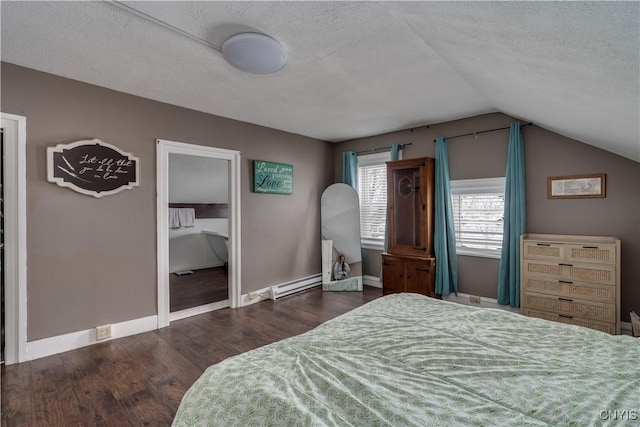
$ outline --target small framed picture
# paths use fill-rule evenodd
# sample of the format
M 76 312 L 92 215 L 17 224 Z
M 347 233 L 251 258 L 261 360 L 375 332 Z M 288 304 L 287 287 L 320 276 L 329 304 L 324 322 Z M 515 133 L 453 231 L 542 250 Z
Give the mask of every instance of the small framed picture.
M 566 198 L 602 198 L 606 197 L 606 174 L 592 174 L 568 176 L 549 177 L 547 183 L 547 195 L 549 199 Z

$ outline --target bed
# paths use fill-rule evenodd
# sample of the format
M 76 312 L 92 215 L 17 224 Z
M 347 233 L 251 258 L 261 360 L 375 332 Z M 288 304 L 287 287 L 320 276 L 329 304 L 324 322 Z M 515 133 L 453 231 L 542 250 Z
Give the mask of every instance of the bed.
M 380 298 L 325 323 L 307 333 L 277 342 L 225 360 L 208 368 L 184 396 L 173 422 L 174 426 L 451 426 L 539 426 L 640 425 L 640 340 L 627 336 L 612 336 L 599 331 L 532 318 L 502 310 L 471 307 L 412 294 L 394 294 Z

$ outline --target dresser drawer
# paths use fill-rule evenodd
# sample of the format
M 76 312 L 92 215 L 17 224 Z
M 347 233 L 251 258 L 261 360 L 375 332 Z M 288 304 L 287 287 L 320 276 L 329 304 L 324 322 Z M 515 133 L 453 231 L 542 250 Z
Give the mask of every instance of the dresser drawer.
M 615 304 L 610 304 L 556 296 L 542 294 L 529 292 L 523 292 L 523 296 L 524 300 L 523 305 L 528 309 L 536 309 L 553 312 L 570 316 L 578 317 L 591 320 L 597 320 L 605 322 L 616 322 L 616 308 Z
M 616 301 L 616 287 L 612 285 L 607 285 L 591 283 L 574 282 L 527 276 L 523 280 L 522 286 L 524 291 L 547 294 L 569 298 L 581 299 L 614 304 Z
M 524 241 L 523 248 L 523 252 L 522 256 L 526 259 L 536 259 L 554 261 L 560 261 L 564 260 L 564 255 L 565 245 L 562 243 L 540 242 L 532 241 Z
M 577 262 L 615 265 L 616 259 L 616 247 L 612 245 L 581 245 L 567 244 L 565 251 L 565 260 L 568 262 Z
M 541 261 L 524 260 L 522 267 L 525 276 L 550 278 L 560 280 L 590 282 L 600 283 L 612 285 L 616 284 L 616 270 L 615 266 L 592 264 L 574 264 L 567 262 L 557 263 Z
M 583 319 L 576 317 L 572 317 L 548 312 L 529 309 L 523 309 L 522 315 L 523 314 L 530 317 L 534 317 L 558 322 L 567 324 L 571 324 L 585 327 L 597 330 L 611 334 L 615 334 L 616 332 L 614 323 L 609 323 L 601 322 L 589 319 Z

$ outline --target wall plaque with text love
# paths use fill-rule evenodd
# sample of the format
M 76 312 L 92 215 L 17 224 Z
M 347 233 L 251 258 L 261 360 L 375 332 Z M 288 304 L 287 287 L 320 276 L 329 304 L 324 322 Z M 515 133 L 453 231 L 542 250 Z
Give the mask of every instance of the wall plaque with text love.
M 275 163 L 258 160 L 253 160 L 254 172 L 253 178 L 254 184 L 254 193 L 293 194 L 293 166 L 288 164 Z

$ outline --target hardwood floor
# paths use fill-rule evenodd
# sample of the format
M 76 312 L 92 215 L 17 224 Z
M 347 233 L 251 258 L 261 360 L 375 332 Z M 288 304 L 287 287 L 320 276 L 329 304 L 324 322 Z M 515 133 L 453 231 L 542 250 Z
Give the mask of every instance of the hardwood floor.
M 224 267 L 215 267 L 206 269 L 194 270 L 193 274 L 189 274 L 180 276 L 174 274 L 170 274 L 170 311 L 173 312 L 182 310 L 228 299 L 228 278 Z
M 383 290 L 366 286 L 364 292 L 323 292 L 318 288 L 273 301 L 267 300 L 239 309 L 224 309 L 174 322 L 167 328 L 111 341 L 29 362 L 2 368 L 2 426 L 13 426 L 169 426 L 184 393 L 207 367 L 231 356 L 307 331 L 328 320 L 381 296 Z

